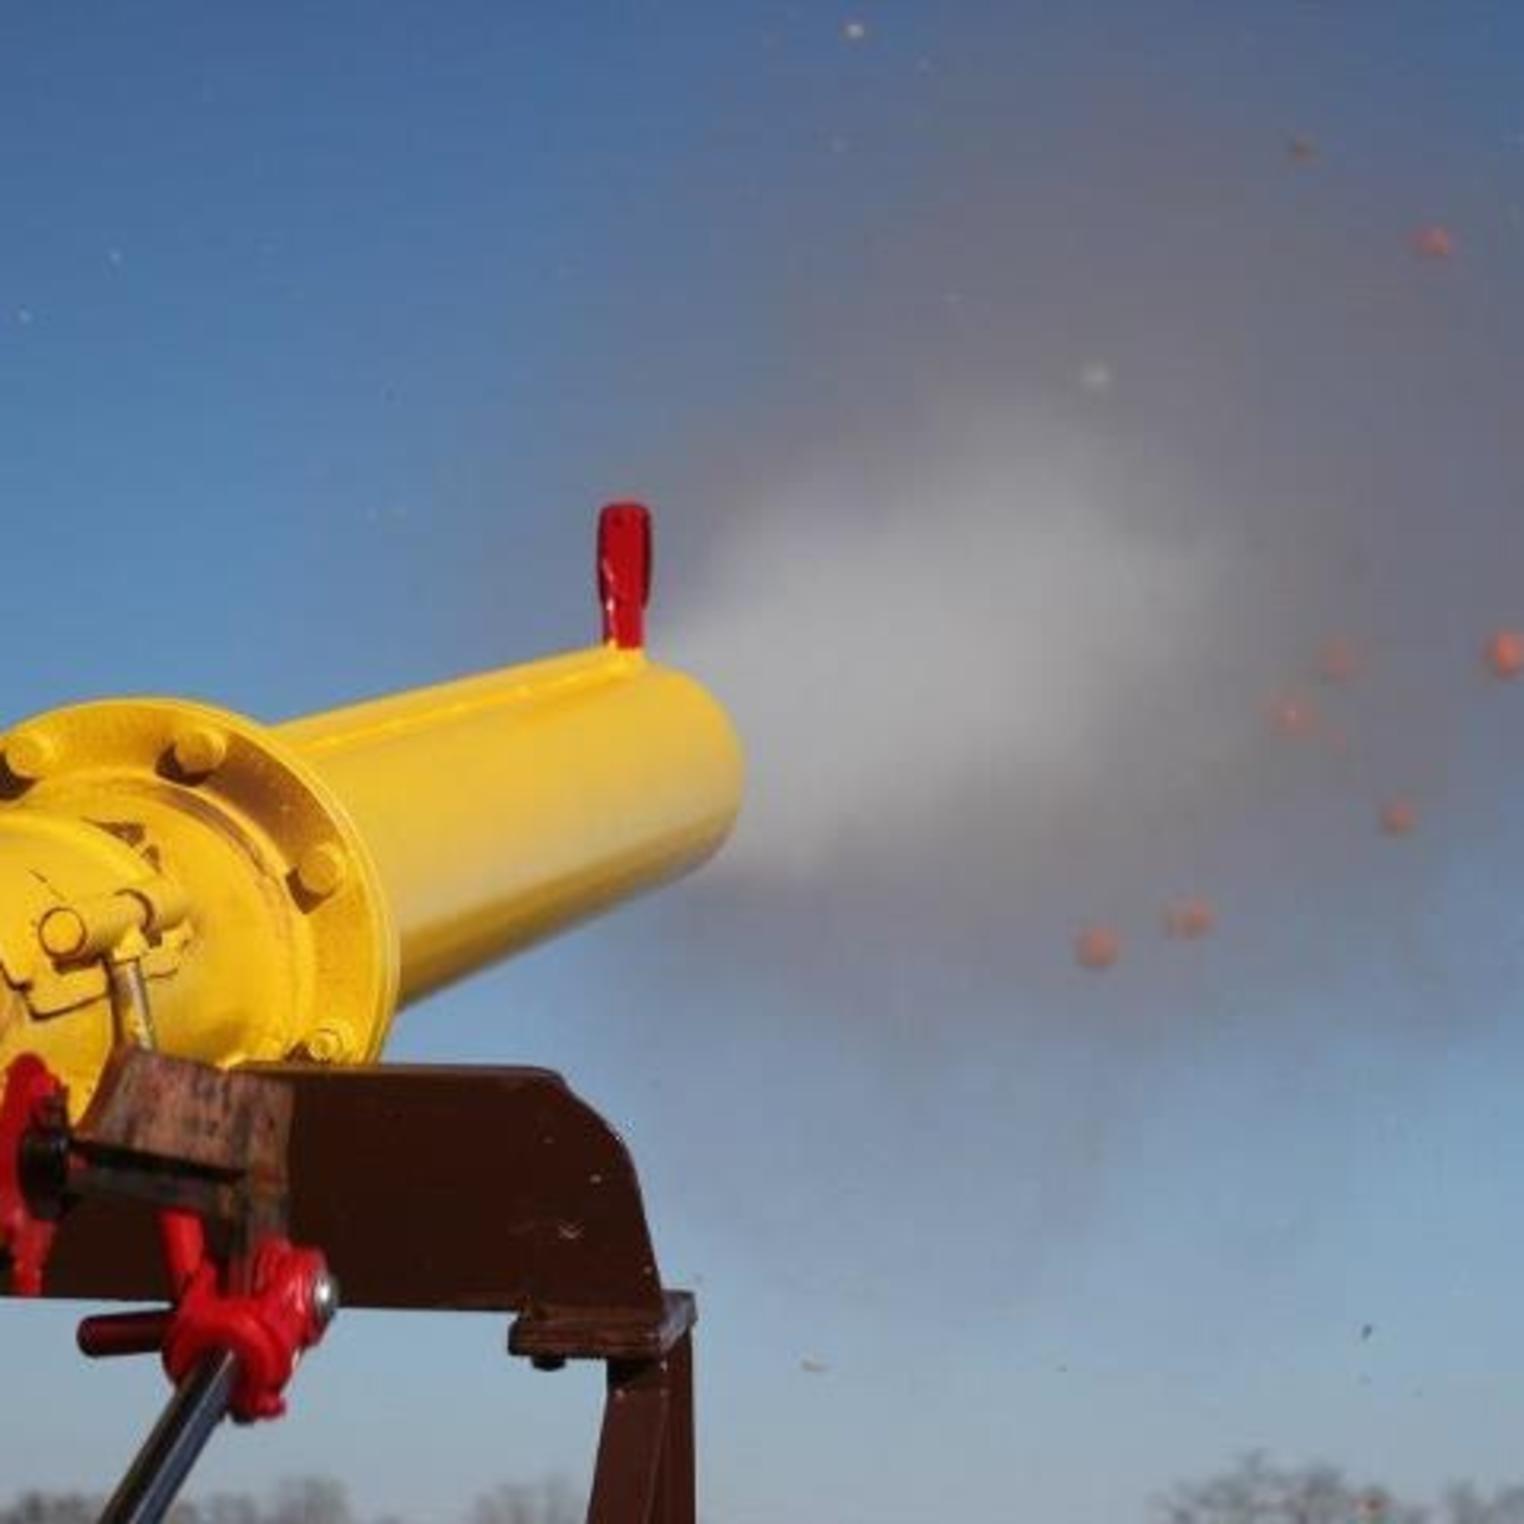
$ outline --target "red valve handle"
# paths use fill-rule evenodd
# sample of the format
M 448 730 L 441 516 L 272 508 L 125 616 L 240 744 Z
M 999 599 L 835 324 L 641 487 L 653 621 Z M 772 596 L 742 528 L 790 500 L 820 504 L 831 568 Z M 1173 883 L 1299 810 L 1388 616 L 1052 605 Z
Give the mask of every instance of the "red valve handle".
M 250 1267 L 251 1290 L 235 1294 L 224 1289 L 222 1268 L 206 1253 L 199 1220 L 187 1213 L 169 1211 L 161 1215 L 161 1231 L 172 1280 L 180 1292 L 173 1308 L 89 1317 L 78 1326 L 78 1344 L 84 1353 L 97 1359 L 159 1351 L 170 1380 L 179 1387 L 209 1355 L 230 1351 L 237 1360 L 237 1376 L 228 1408 L 237 1422 L 280 1417 L 285 1408 L 283 1393 L 303 1352 L 319 1342 L 336 1305 L 336 1289 L 321 1252 L 292 1246 L 285 1238 L 267 1237 L 256 1247 Z
M 650 594 L 652 567 L 652 540 L 650 512 L 637 502 L 615 502 L 601 509 L 598 527 L 598 589 L 603 612 L 603 639 L 621 649 L 640 648 L 644 643 L 644 613 Z
M 234 1419 L 245 1422 L 278 1417 L 285 1411 L 283 1392 L 302 1353 L 320 1340 L 333 1307 L 332 1281 L 321 1252 L 292 1246 L 285 1238 L 265 1239 L 255 1250 L 251 1293 L 234 1295 L 221 1289 L 219 1269 L 213 1260 L 205 1259 L 189 1281 L 171 1315 L 163 1346 L 164 1368 L 177 1386 L 209 1355 L 226 1349 L 236 1354 L 239 1370 L 230 1405 Z

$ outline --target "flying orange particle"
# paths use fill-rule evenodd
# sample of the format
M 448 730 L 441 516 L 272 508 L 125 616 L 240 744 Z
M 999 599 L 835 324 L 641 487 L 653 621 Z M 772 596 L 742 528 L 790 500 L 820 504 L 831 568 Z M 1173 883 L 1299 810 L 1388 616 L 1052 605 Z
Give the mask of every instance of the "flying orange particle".
M 1361 663 L 1359 653 L 1351 640 L 1342 636 L 1335 636 L 1326 641 L 1319 655 L 1318 668 L 1319 675 L 1325 682 L 1340 684 L 1352 681 L 1360 673 Z
M 1116 963 L 1121 954 L 1121 938 L 1115 930 L 1107 926 L 1093 925 L 1083 929 L 1075 940 L 1075 961 L 1083 968 L 1094 970 L 1108 969 Z
M 1286 737 L 1303 738 L 1312 734 L 1317 728 L 1317 715 L 1312 706 L 1303 699 L 1288 695 L 1277 699 L 1271 707 L 1270 718 L 1276 733 Z
M 1456 240 L 1450 229 L 1438 223 L 1418 227 L 1411 236 L 1411 245 L 1415 254 L 1422 258 L 1436 260 L 1448 259 L 1454 255 L 1456 248 Z
M 1524 631 L 1503 629 L 1494 633 L 1488 642 L 1485 653 L 1487 662 L 1494 674 L 1500 678 L 1515 678 L 1524 672 Z
M 1216 922 L 1215 908 L 1206 900 L 1197 896 L 1176 901 L 1167 908 L 1165 915 L 1165 927 L 1167 935 L 1174 939 L 1193 940 L 1206 936 L 1214 929 Z
M 1380 814 L 1381 827 L 1384 833 L 1391 836 L 1408 836 L 1417 829 L 1418 817 L 1416 805 L 1412 800 L 1405 797 L 1394 797 L 1383 804 Z
M 1317 144 L 1307 136 L 1297 135 L 1290 138 L 1287 144 L 1287 154 L 1292 161 L 1298 163 L 1309 163 L 1317 157 Z

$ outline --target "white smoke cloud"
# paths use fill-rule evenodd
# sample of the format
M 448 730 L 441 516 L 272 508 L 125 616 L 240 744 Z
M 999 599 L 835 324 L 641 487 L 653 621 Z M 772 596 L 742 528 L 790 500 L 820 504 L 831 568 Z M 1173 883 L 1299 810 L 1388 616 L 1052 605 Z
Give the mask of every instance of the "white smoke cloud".
M 981 407 L 981 420 L 899 441 L 876 460 L 818 468 L 736 508 L 698 595 L 663 639 L 663 651 L 705 678 L 733 711 L 748 750 L 748 797 L 737 837 L 720 859 L 719 871 L 768 879 L 830 876 L 851 861 L 883 869 L 925 863 L 939 835 L 977 799 L 989 810 L 982 829 L 1010 846 L 1047 824 L 1114 808 L 1119 786 L 1134 798 L 1223 744 L 1243 715 L 1208 717 L 1187 700 L 1215 649 L 1206 636 L 1222 597 L 1223 543 L 1166 529 L 1181 492 L 1154 461 L 1073 423 L 1028 408 L 1000 417 Z

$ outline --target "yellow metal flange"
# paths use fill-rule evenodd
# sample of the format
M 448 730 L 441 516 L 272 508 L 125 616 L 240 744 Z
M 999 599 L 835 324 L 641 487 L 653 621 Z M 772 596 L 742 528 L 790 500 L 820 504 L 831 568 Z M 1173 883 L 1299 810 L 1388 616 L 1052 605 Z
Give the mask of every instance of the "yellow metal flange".
M 149 993 L 154 1041 L 167 1052 L 222 1065 L 300 1055 L 328 1062 L 363 1062 L 379 1055 L 395 1007 L 398 978 L 397 936 L 372 857 L 339 798 L 293 746 L 253 720 L 209 706 L 167 698 L 88 703 L 34 717 L 4 738 L 0 779 L 0 1068 L 19 1051 L 37 1051 L 71 1087 L 71 1110 L 85 1105 L 114 1037 L 109 965 L 129 960 L 141 969 Z

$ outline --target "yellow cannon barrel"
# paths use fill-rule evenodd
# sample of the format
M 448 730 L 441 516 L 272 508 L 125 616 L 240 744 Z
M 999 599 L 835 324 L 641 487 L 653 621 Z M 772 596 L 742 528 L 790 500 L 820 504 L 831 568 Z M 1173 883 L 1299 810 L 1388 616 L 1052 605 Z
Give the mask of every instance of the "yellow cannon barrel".
M 0 783 L 0 1072 L 20 1052 L 35 1051 L 69 1084 L 71 1110 L 86 1104 L 112 1046 L 124 1040 L 219 1064 L 290 1057 L 342 1064 L 376 1059 L 398 1006 L 562 927 L 698 865 L 721 844 L 739 807 L 741 752 L 725 714 L 696 682 L 646 658 L 641 619 L 650 561 L 644 509 L 616 504 L 599 525 L 605 642 L 590 649 L 271 726 L 204 704 L 149 698 L 100 701 L 38 715 L 5 735 Z
M 400 941 L 400 996 L 403 1002 L 643 888 L 680 874 L 705 859 L 722 841 L 735 814 L 740 782 L 739 753 L 723 712 L 691 678 L 649 662 L 642 652 L 609 648 L 587 651 L 280 725 L 274 735 L 301 754 L 348 811 L 374 862 Z

